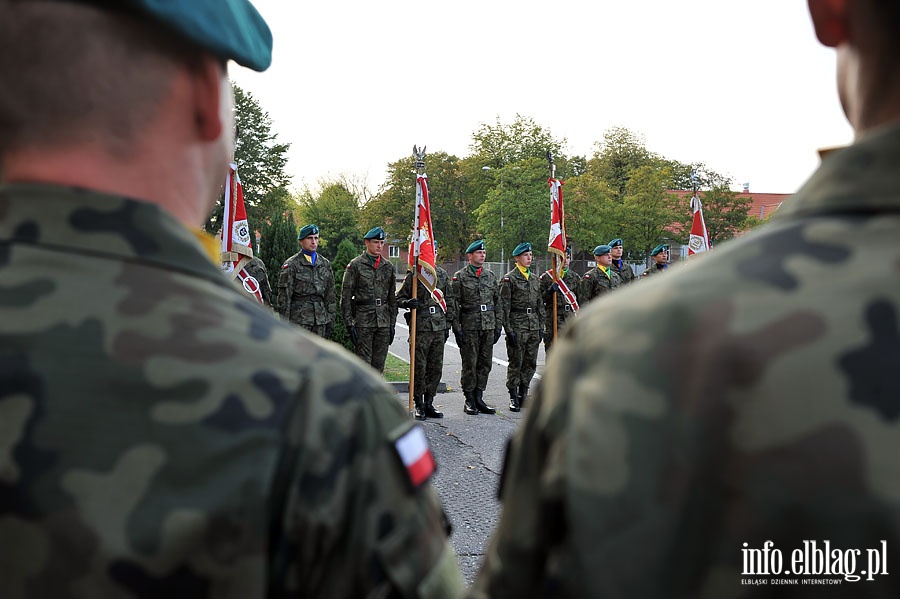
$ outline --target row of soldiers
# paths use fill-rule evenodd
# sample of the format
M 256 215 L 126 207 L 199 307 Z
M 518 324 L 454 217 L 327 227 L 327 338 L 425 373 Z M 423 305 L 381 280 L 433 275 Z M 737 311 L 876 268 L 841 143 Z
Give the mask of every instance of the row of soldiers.
M 484 240 L 476 240 L 466 249 L 467 263 L 451 277 L 444 268 L 437 267 L 436 287 L 443 295 L 446 305 L 441 305 L 420 281 L 413 298 L 413 272 L 408 272 L 399 291 L 395 291 L 396 272 L 393 264 L 382 256 L 386 232 L 377 226 L 364 235 L 365 251 L 348 263 L 343 276 L 340 313 L 357 355 L 379 372 L 383 372 L 388 350 L 394 339 L 398 309 L 417 310 L 414 387 L 415 418 L 419 419 L 443 417 L 433 404 L 442 373 L 444 346 L 452 330 L 462 358 L 461 385 L 465 397 L 464 412 L 471 415 L 496 413 L 496 409 L 484 403 L 483 395 L 492 365 L 492 349 L 504 332 L 509 362 L 506 385 L 510 396 L 509 409 L 517 413 L 524 404 L 536 369 L 538 350 L 542 340 L 548 352 L 553 342 L 553 303 L 556 303 L 557 331 L 563 328 L 576 311 L 548 270 L 540 275 L 532 272 L 533 253 L 531 243 L 521 242 L 512 252 L 516 266 L 500 279 L 484 266 L 486 255 Z M 299 230 L 300 251 L 285 262 L 278 278 L 277 310 L 287 319 L 327 339 L 332 334 L 337 312 L 331 263 L 318 253 L 319 228 L 310 223 Z M 565 256 L 562 280 L 581 305 L 636 279 L 634 271 L 623 259 L 623 241 L 619 238 L 594 248 L 596 266 L 582 277 L 570 268 L 571 252 Z M 657 274 L 667 268 L 668 246 L 659 244 L 651 253 L 654 263 L 642 276 Z

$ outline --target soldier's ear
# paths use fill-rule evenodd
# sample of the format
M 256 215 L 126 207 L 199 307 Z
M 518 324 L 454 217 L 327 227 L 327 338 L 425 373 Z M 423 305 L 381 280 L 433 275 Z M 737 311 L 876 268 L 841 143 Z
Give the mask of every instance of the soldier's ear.
M 849 39 L 849 11 L 848 0 L 808 0 L 808 7 L 817 38 L 824 45 L 830 47 L 836 47 Z

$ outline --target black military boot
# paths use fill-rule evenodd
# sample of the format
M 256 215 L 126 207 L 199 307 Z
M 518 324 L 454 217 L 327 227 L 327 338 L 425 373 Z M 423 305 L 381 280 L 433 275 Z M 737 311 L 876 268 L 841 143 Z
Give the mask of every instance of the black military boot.
M 519 401 L 519 408 L 524 407 L 525 402 L 530 388 L 526 385 L 519 385 L 518 389 Z
M 520 400 L 517 389 L 509 389 L 510 396 L 510 400 L 509 407 L 510 411 L 515 412 L 520 412 Z
M 475 391 L 464 391 L 465 400 L 464 407 L 464 412 L 469 415 L 478 415 L 478 410 L 475 403 Z
M 434 408 L 433 403 L 435 396 L 427 394 L 424 397 L 424 411 L 426 416 L 430 418 L 443 418 L 444 414 Z
M 424 408 L 423 396 L 414 396 L 414 418 L 417 420 L 426 420 L 426 414 Z
M 474 396 L 475 406 L 480 413 L 487 414 L 495 414 L 496 412 L 495 408 L 492 407 L 485 404 L 483 400 L 483 389 L 474 389 Z

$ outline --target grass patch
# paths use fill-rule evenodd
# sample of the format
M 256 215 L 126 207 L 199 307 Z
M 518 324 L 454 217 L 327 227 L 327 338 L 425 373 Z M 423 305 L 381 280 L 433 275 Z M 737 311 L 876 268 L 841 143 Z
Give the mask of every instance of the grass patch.
M 390 382 L 409 381 L 409 363 L 389 353 L 387 356 L 385 364 L 384 377 L 386 381 Z

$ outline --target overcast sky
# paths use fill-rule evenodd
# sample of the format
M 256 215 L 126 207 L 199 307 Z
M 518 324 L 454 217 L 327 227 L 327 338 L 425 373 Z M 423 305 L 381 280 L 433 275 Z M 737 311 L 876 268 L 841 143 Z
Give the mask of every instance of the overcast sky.
M 790 193 L 796 191 L 818 165 L 817 148 L 850 143 L 853 134 L 840 109 L 834 81 L 834 53 L 816 42 L 804 0 L 758 0 L 750 3 L 713 0 L 548 1 L 464 0 L 437 2 L 331 0 L 325 1 L 253 0 L 275 35 L 273 66 L 262 75 L 232 64 L 232 80 L 254 95 L 271 117 L 279 141 L 291 143 L 288 166 L 295 188 L 316 187 L 319 179 L 345 174 L 365 178 L 373 192 L 384 181 L 387 163 L 409 153 L 414 143 L 464 157 L 479 123 L 512 122 L 517 113 L 531 118 L 567 142 L 567 154 L 590 156 L 606 129 L 621 125 L 643 135 L 649 150 L 683 162 L 703 161 L 713 170 L 733 177 L 735 188 L 748 181 L 752 192 Z

